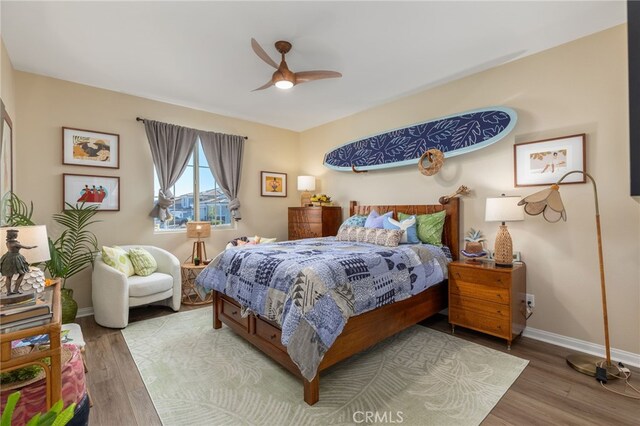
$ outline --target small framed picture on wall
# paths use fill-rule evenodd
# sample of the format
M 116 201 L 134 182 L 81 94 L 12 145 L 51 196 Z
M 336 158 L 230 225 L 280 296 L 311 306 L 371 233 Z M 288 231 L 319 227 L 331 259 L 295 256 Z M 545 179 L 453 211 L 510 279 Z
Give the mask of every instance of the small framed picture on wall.
M 63 127 L 63 164 L 109 168 L 119 168 L 119 135 L 110 133 Z
M 68 174 L 63 174 L 63 209 L 68 210 L 67 202 L 73 206 L 84 203 L 86 205 L 98 205 L 98 211 L 120 211 L 120 200 L 119 187 L 120 181 L 119 177 L 90 175 Z
M 261 196 L 278 197 L 287 197 L 287 174 L 275 172 L 261 171 L 261 175 L 260 179 L 261 185 Z
M 514 145 L 514 187 L 549 185 L 555 183 L 567 172 L 576 170 L 585 171 L 586 160 L 585 133 L 557 138 L 521 143 Z M 576 174 L 568 177 L 561 183 L 586 183 L 586 177 L 582 174 Z

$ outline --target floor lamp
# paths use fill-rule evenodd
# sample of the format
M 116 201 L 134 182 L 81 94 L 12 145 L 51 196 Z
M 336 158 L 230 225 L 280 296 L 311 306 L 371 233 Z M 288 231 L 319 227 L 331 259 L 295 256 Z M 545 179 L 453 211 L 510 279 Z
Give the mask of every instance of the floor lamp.
M 596 356 L 584 354 L 571 354 L 566 357 L 567 363 L 573 368 L 581 373 L 596 376 L 598 366 L 606 369 L 608 378 L 614 378 L 618 373 L 617 367 L 612 365 L 611 361 L 608 322 L 606 292 L 600 219 L 598 199 L 596 183 L 592 176 L 585 172 L 577 170 L 566 173 L 551 187 L 524 198 L 518 205 L 524 205 L 524 211 L 530 215 L 537 215 L 542 213 L 546 221 L 554 223 L 562 219 L 566 222 L 566 214 L 559 191 L 559 184 L 568 176 L 575 173 L 580 173 L 589 178 L 593 186 L 595 206 L 595 215 L 599 262 L 603 314 L 606 354 L 606 365 L 602 365 L 602 359 Z
M 194 264 L 198 265 L 200 262 L 204 262 L 207 258 L 205 242 L 200 239 L 210 237 L 211 225 L 209 222 L 195 221 L 187 222 L 187 238 L 197 238 L 193 245 L 191 260 Z M 198 259 L 198 263 L 196 263 L 196 258 Z

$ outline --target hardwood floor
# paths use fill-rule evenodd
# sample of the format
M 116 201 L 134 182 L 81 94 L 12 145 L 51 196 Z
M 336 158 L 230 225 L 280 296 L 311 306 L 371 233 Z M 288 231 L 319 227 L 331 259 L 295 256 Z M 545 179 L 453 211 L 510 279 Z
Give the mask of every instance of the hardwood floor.
M 605 390 L 592 378 L 578 373 L 567 366 L 564 358 L 569 351 L 563 348 L 526 338 L 517 339 L 508 353 L 529 360 L 528 366 L 484 421 L 482 425 L 546 425 L 550 424 L 601 425 L 638 425 L 640 417 L 640 401 L 622 397 Z M 81 325 L 87 346 L 88 386 L 93 402 L 90 415 L 90 426 L 136 426 L 162 425 L 120 331 L 104 328 L 96 324 L 92 317 L 83 317 L 76 321 Z M 507 353 L 504 340 L 456 327 L 456 336 Z M 130 322 L 171 314 L 171 309 L 158 307 L 132 309 L 130 316 Z M 443 332 L 451 332 L 445 316 L 437 316 L 421 324 Z M 618 391 L 624 391 L 624 384 L 619 381 L 612 383 Z M 634 369 L 635 378 L 640 377 L 640 372 Z M 637 388 L 638 379 L 631 378 Z M 182 310 L 194 309 L 183 306 Z

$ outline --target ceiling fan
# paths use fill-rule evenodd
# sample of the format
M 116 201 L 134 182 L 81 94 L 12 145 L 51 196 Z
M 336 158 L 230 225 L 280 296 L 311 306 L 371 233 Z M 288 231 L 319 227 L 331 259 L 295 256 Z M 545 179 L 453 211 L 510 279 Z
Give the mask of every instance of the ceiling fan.
M 256 40 L 252 38 L 251 43 L 254 52 L 266 63 L 276 69 L 272 76 L 271 80 L 265 84 L 253 90 L 254 91 L 267 89 L 273 85 L 282 89 L 289 89 L 298 84 L 321 79 L 342 77 L 341 73 L 334 71 L 321 70 L 305 71 L 295 73 L 290 71 L 285 60 L 285 54 L 291 50 L 292 44 L 286 41 L 278 41 L 274 44 L 279 53 L 280 51 L 282 57 L 280 65 L 273 61 Z

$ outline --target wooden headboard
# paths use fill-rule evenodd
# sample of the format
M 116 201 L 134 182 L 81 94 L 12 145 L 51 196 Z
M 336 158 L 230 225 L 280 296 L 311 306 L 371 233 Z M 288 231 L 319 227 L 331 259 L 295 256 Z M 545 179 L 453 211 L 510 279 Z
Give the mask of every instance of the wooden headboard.
M 445 210 L 446 214 L 445 223 L 443 233 L 443 244 L 449 247 L 454 260 L 458 259 L 460 251 L 460 232 L 459 225 L 460 213 L 459 209 L 460 205 L 460 198 L 451 198 L 446 205 L 439 204 L 435 205 L 360 205 L 355 201 L 350 201 L 350 216 L 355 214 L 368 215 L 370 211 L 375 210 L 381 214 L 393 211 L 393 216 L 397 221 L 398 217 L 398 212 L 409 214 L 430 214 Z

